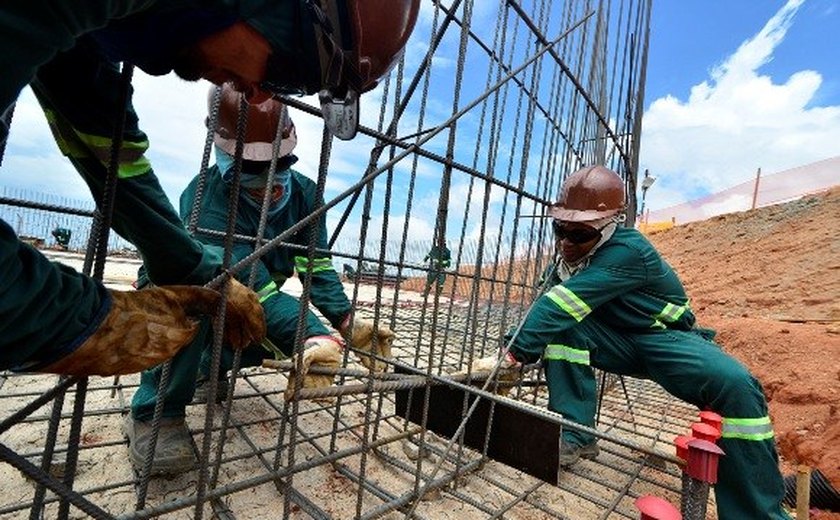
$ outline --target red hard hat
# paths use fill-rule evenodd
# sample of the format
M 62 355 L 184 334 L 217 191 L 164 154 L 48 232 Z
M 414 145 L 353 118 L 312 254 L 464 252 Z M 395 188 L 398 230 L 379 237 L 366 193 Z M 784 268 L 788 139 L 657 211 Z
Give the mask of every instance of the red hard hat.
M 587 222 L 598 220 L 616 215 L 624 209 L 625 201 L 625 193 L 624 182 L 618 174 L 601 165 L 593 165 L 584 167 L 568 176 L 564 183 L 559 201 L 549 208 L 549 215 L 558 220 L 570 222 Z
M 281 140 L 277 157 L 284 157 L 291 154 L 297 143 L 295 127 L 289 115 L 287 106 L 272 96 L 264 101 L 256 103 L 248 103 L 248 116 L 243 149 L 243 159 L 254 161 L 271 161 L 274 149 L 273 142 L 277 134 L 278 125 L 282 125 Z M 219 148 L 230 155 L 235 155 L 238 115 L 243 94 L 237 91 L 228 82 L 219 87 L 211 88 L 208 100 L 208 107 L 211 111 L 215 89 L 220 87 L 221 93 L 214 142 Z

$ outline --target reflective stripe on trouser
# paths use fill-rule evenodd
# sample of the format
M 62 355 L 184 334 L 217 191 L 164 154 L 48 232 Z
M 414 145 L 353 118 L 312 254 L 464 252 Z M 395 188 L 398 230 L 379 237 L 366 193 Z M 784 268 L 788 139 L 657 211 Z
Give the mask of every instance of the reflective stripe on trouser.
M 257 291 L 257 294 L 259 301 L 261 304 L 270 298 L 278 293 L 278 288 L 275 282 L 271 281 L 263 287 Z
M 169 384 L 165 392 L 165 400 L 163 410 L 163 417 L 184 417 L 186 407 L 192 400 L 199 370 L 206 374 L 210 369 L 212 350 L 212 331 L 208 320 L 203 320 L 201 328 L 194 341 L 178 353 L 171 361 Z M 269 339 L 289 356 L 292 352 L 297 328 L 300 303 L 297 299 L 283 292 L 275 292 L 275 295 L 262 302 L 266 317 L 266 322 Z M 142 372 L 140 385 L 132 401 L 132 415 L 139 420 L 150 420 L 153 416 L 158 384 L 160 380 L 161 366 Z M 242 350 L 241 367 L 259 366 L 265 358 L 271 359 L 275 357 L 261 346 L 252 346 Z M 307 313 L 303 338 L 319 335 L 329 335 L 329 331 L 311 311 Z M 234 354 L 232 350 L 222 346 L 219 374 L 223 375 L 232 368 Z
M 773 438 L 766 438 L 766 423 L 758 429 L 756 421 L 764 421 L 768 414 L 766 402 L 759 384 L 740 363 L 726 354 L 716 345 L 691 332 L 653 330 L 643 333 L 620 332 L 591 317 L 552 338 L 552 342 L 589 352 L 591 366 L 624 375 L 641 375 L 657 382 L 673 395 L 702 409 L 708 408 L 730 419 L 730 436 L 718 441 L 726 456 L 720 461 L 716 491 L 719 520 L 748 519 L 788 519 L 780 506 L 784 490 Z M 549 388 L 549 408 L 576 422 L 590 426 L 594 425 L 596 398 L 594 375 L 588 366 L 563 360 L 546 359 L 546 372 Z M 564 441 L 579 444 L 590 442 L 591 437 L 564 427 Z M 748 440 L 743 434 L 756 436 Z

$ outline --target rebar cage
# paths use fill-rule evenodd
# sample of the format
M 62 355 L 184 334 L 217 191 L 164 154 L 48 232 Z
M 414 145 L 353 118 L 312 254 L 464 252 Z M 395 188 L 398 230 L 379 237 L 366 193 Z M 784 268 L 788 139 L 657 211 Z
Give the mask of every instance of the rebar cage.
M 243 237 L 198 227 L 195 215 L 187 228 L 198 237 L 220 232 L 231 246 L 234 240 L 253 242 L 255 253 L 228 269 L 243 273 L 273 247 L 298 247 L 297 255 L 313 258 L 317 248 L 294 246 L 288 237 L 326 214 L 334 269 L 344 272 L 345 290 L 357 313 L 397 332 L 387 374 L 374 376 L 347 354 L 330 390 L 301 392 L 289 403 L 282 398 L 290 362 L 241 369 L 237 354 L 221 404 L 189 405 L 186 416 L 199 466 L 173 478 L 152 478 L 129 464 L 122 424 L 139 377 L 77 379 L 4 372 L 0 379 L 0 477 L 11 492 L 0 497 L 0 517 L 58 518 L 79 517 L 140 519 L 153 517 L 282 518 L 637 518 L 632 500 L 649 492 L 679 502 L 680 474 L 670 442 L 686 428 L 695 411 L 648 381 L 601 375 L 598 433 L 602 454 L 561 474 L 556 482 L 545 482 L 494 461 L 459 438 L 440 437 L 427 429 L 425 412 L 439 404 L 425 399 L 421 421 L 409 422 L 396 414 L 394 391 L 447 385 L 564 427 L 576 427 L 546 409 L 547 393 L 538 366 L 504 398 L 446 376 L 499 349 L 506 331 L 515 329 L 540 291 L 541 273 L 552 264 L 554 243 L 544 210 L 557 196 L 564 176 L 586 164 L 603 163 L 626 179 L 629 222 L 633 219 L 651 0 L 425 1 L 404 58 L 379 88 L 363 97 L 360 135 L 351 142 L 337 142 L 324 130 L 316 164 L 306 164 L 326 202 L 292 229 L 277 236 Z M 112 284 L 107 267 L 107 230 L 91 211 L 4 196 L 4 206 L 94 219 L 84 269 Z M 319 125 L 320 110 L 300 99 L 285 99 L 299 127 Z M 425 258 L 433 247 L 449 247 L 452 263 L 441 270 Z M 310 282 L 289 279 L 281 289 L 309 303 Z M 216 330 L 212 358 L 217 363 L 223 346 Z M 199 176 L 205 175 L 210 154 L 209 137 Z M 473 412 L 464 401 L 461 422 Z M 211 380 L 210 396 L 222 390 Z

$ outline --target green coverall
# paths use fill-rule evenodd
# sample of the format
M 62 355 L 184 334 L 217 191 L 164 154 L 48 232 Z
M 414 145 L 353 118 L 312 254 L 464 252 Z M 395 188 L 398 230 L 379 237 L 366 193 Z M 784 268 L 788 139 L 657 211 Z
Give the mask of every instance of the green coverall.
M 424 294 L 428 293 L 435 281 L 439 289 L 444 286 L 446 274 L 442 272 L 450 266 L 451 254 L 450 250 L 445 246 L 441 249 L 438 245 L 433 245 L 430 251 L 424 259 L 424 261 L 429 261 L 430 266 L 430 270 L 427 274 L 427 278 L 424 290 Z
M 716 492 L 720 520 L 769 519 L 788 519 L 781 505 L 784 490 L 768 410 L 761 386 L 745 367 L 722 351 L 719 346 L 701 336 L 683 287 L 676 274 L 644 237 L 634 229 L 620 228 L 591 257 L 587 266 L 562 283 L 555 276 L 554 283 L 534 304 L 519 335 L 514 338 L 510 351 L 518 361 L 531 363 L 543 358 L 549 387 L 549 408 L 578 423 L 594 428 L 596 405 L 595 382 L 592 367 L 619 374 L 649 378 L 661 385 L 671 394 L 702 409 L 710 409 L 723 416 L 723 431 L 719 444 L 726 454 L 720 462 Z M 562 442 L 580 446 L 594 442 L 592 436 L 572 429 L 564 429 Z
M 288 357 L 293 353 L 300 304 L 297 299 L 279 290 L 283 283 L 295 272 L 302 274 L 311 269 L 311 301 L 337 330 L 352 309 L 329 255 L 317 254 L 310 268 L 305 250 L 279 246 L 260 258 L 255 286 L 265 311 L 268 339 Z M 209 368 L 209 335 L 200 335 L 194 342 L 176 355 L 172 361 L 169 386 L 166 391 L 163 412 L 163 417 L 184 417 L 186 405 L 192 401 L 199 364 L 205 375 Z M 316 184 L 293 169 L 290 184 L 290 198 L 285 207 L 267 220 L 265 236 L 269 238 L 279 235 L 310 214 L 315 206 Z M 229 197 L 229 187 L 221 178 L 217 166 L 209 169 L 199 211 L 198 228 L 224 231 L 227 225 Z M 152 420 L 161 369 L 157 368 L 142 373 L 140 386 L 132 401 L 132 412 L 135 419 L 142 421 Z M 259 223 L 259 213 L 255 206 L 239 201 L 235 233 L 246 236 L 256 236 Z M 266 349 L 256 346 L 242 351 L 242 367 L 259 366 L 265 358 L 273 357 Z M 307 315 L 306 328 L 303 338 L 331 334 L 311 310 Z M 196 177 L 181 195 L 181 215 L 187 221 L 195 198 Z M 236 242 L 233 251 L 233 261 L 243 258 L 254 251 L 252 242 Z M 307 247 L 311 226 L 306 226 L 293 235 L 287 242 Z M 322 216 L 318 228 L 317 249 L 328 249 L 325 220 Z M 227 348 L 223 348 L 220 373 L 224 374 L 231 368 L 233 353 Z M 221 245 L 224 237 L 201 236 L 208 244 Z M 246 269 L 240 276 L 243 283 L 247 282 L 250 270 Z
M 117 25 L 133 38 L 136 61 L 130 45 L 123 49 L 127 54 L 121 57 L 156 75 L 168 72 L 166 58 L 153 64 L 142 55 L 145 48 L 155 48 L 158 57 L 171 56 L 172 50 L 161 45 L 164 21 L 171 19 L 177 22 L 166 27 L 168 35 L 183 45 L 196 28 L 205 31 L 242 19 L 265 36 L 274 49 L 292 49 L 310 40 L 307 36 L 312 27 L 296 1 L 254 0 L 246 5 L 226 0 L 166 2 L 159 0 L 83 0 L 66 3 L 41 0 L 3 3 L 0 21 L 0 115 L 7 114 L 22 89 L 30 83 L 45 111 L 60 148 L 71 160 L 98 198 L 104 182 L 111 138 L 117 117 L 117 67 L 86 34 L 107 32 Z M 30 246 L 22 243 L 8 224 L 0 220 L 0 368 L 36 371 L 73 352 L 93 333 L 110 310 L 112 298 L 102 284 L 67 267 L 52 262 Z M 139 129 L 134 111 L 129 106 L 121 155 L 113 228 L 136 245 L 148 267 L 151 279 L 159 284 L 203 283 L 212 278 L 221 262 L 218 254 L 203 248 L 189 237 L 143 155 L 149 143 Z M 299 50 L 304 62 L 315 53 L 314 45 Z M 6 140 L 9 130 L 0 116 L 0 143 Z

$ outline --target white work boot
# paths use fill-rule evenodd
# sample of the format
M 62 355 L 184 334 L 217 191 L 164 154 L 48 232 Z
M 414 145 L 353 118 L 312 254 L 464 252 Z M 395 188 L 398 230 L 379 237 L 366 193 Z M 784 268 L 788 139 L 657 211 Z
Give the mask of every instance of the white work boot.
M 195 466 L 197 461 L 192 448 L 190 433 L 183 418 L 161 418 L 160 425 L 153 460 L 149 472 L 150 476 L 174 475 L 189 471 Z M 130 461 L 137 472 L 142 471 L 152 434 L 152 423 L 134 420 L 130 413 L 126 416 L 125 427 L 126 433 L 129 440 L 129 449 Z
M 599 448 L 596 441 L 583 446 L 562 442 L 559 453 L 559 465 L 564 468 L 572 466 L 582 458 L 587 459 L 595 459 L 599 454 Z

